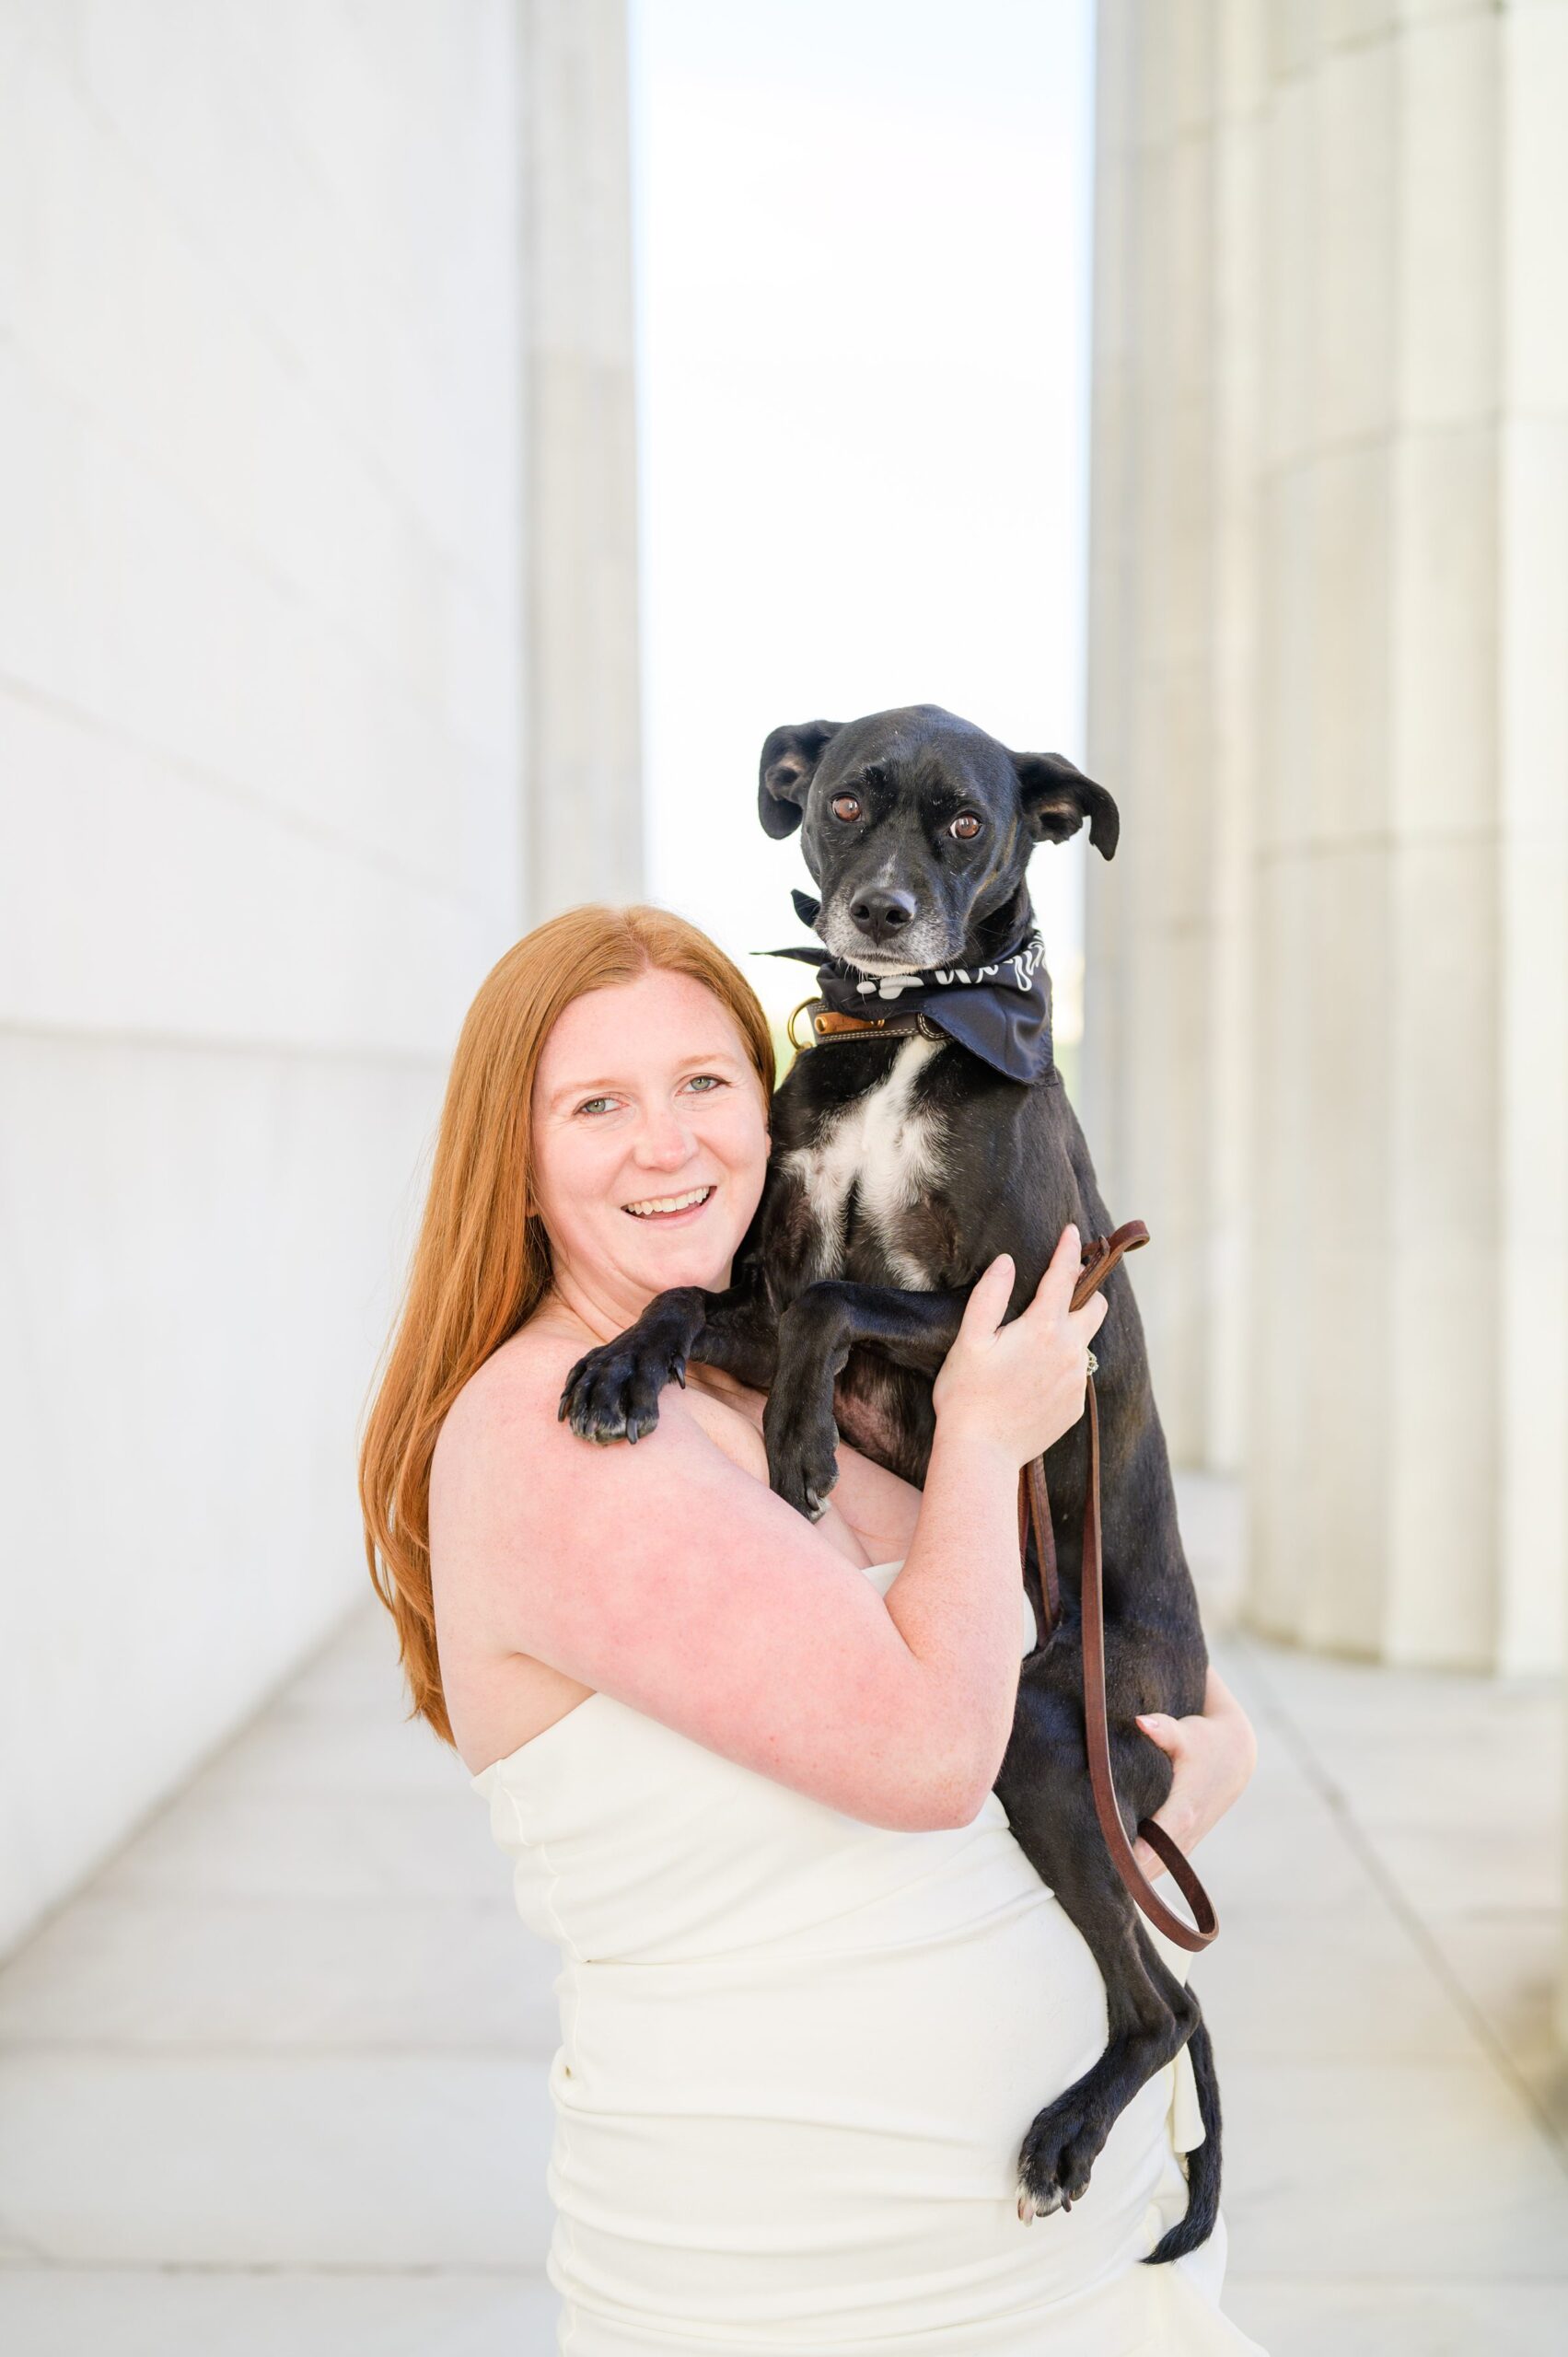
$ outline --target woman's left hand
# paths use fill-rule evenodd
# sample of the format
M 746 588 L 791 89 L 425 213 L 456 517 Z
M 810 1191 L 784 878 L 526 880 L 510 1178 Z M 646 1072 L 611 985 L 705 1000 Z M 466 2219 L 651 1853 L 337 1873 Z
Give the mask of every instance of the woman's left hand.
M 1256 1766 L 1257 1746 L 1250 1722 L 1214 1668 L 1209 1668 L 1202 1713 L 1178 1719 L 1160 1713 L 1139 1716 L 1136 1724 L 1174 1762 L 1172 1790 L 1154 1818 L 1188 1855 L 1244 1790 Z M 1146 1841 L 1134 1842 L 1134 1855 L 1144 1875 L 1152 1881 L 1166 1870 Z

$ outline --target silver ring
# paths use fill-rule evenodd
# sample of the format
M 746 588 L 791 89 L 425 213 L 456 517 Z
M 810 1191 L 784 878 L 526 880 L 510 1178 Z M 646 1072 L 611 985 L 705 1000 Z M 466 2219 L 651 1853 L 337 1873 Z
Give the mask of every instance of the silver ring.
M 1098 1363 L 1095 1353 L 1091 1348 L 1086 1353 L 1086 1376 L 1091 1376 L 1098 1372 Z

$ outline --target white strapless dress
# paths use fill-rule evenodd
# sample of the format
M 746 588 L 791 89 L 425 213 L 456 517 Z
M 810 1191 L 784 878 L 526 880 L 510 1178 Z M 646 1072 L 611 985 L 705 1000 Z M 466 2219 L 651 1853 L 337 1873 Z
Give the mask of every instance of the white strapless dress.
M 526 1924 L 559 1947 L 562 2039 L 549 2075 L 557 2119 L 547 2185 L 556 2213 L 546 2273 L 563 2301 L 557 2357 L 752 2357 L 756 2351 L 838 2357 L 1238 2357 L 1258 2348 L 1219 2312 L 1225 2227 L 1190 2258 L 1153 2269 L 1137 2264 L 1186 2207 L 1180 2158 L 1202 2137 L 1187 2054 L 1148 2084 L 1115 2126 L 1082 2202 L 1027 2225 L 1016 2215 L 1016 2156 L 1031 2118 L 1098 2058 L 1107 2030 L 1103 1983 L 1083 1940 L 1018 1847 L 994 1793 L 965 1829 L 900 1833 L 863 1823 L 726 1759 L 598 1692 L 476 1777 Z M 884 1593 L 900 1565 L 867 1571 Z

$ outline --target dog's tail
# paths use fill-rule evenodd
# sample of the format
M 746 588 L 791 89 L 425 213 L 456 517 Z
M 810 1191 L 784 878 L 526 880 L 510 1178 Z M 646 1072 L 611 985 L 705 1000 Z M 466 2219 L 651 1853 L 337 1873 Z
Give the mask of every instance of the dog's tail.
M 1188 2201 L 1185 2214 L 1165 2235 L 1144 2261 L 1154 2265 L 1173 2260 L 1199 2247 L 1213 2232 L 1218 2213 L 1221 2171 L 1221 2115 L 1217 2080 L 1209 2032 L 1201 2015 L 1188 2043 L 1193 2069 L 1201 2119 L 1204 2132 L 1202 2141 L 1187 2155 Z

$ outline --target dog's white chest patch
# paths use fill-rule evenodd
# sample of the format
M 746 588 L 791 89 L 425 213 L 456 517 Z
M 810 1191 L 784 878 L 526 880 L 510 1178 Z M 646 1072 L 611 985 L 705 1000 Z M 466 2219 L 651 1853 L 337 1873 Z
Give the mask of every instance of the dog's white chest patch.
M 874 1227 L 897 1281 L 918 1289 L 930 1282 L 919 1265 L 899 1248 L 899 1213 L 914 1203 L 941 1174 L 941 1123 L 929 1108 L 914 1109 L 911 1097 L 920 1075 L 946 1043 L 917 1035 L 903 1041 L 884 1081 L 846 1107 L 813 1146 L 792 1150 L 785 1163 L 801 1182 L 816 1223 L 815 1279 L 832 1277 L 842 1266 L 847 1237 L 849 1206 L 853 1191 L 857 1214 Z

